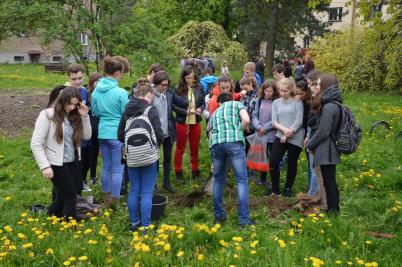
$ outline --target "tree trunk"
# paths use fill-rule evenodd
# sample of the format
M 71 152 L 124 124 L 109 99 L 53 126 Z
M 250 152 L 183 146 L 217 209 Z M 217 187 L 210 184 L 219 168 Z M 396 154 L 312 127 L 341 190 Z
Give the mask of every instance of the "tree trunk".
M 266 27 L 267 30 L 266 35 L 267 41 L 266 54 L 266 58 L 265 77 L 271 77 L 272 75 L 271 70 L 274 64 L 274 58 L 276 46 L 277 25 L 278 17 L 278 10 L 279 6 L 278 4 L 278 0 L 275 0 L 271 2 L 269 6 L 271 11 L 267 21 L 268 23 Z

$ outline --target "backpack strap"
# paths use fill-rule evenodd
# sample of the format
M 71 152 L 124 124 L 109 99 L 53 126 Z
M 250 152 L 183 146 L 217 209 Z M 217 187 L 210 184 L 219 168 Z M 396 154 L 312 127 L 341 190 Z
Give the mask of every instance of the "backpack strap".
M 148 117 L 149 110 L 152 108 L 152 105 L 151 105 L 147 107 L 144 112 L 143 115 Z

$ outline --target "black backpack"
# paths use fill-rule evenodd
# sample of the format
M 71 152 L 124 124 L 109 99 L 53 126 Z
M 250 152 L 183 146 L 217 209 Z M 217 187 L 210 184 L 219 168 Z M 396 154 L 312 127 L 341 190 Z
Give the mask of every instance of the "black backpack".
M 148 106 L 142 115 L 136 117 L 132 117 L 127 120 L 125 130 L 125 150 L 126 162 L 128 167 L 139 167 L 148 166 L 155 162 L 159 159 L 159 149 L 157 141 L 153 127 L 149 119 L 148 114 L 152 106 Z
M 338 102 L 332 102 L 339 106 L 341 112 L 337 128 L 335 135 L 335 139 L 334 141 L 338 152 L 342 154 L 349 154 L 354 153 L 357 149 L 361 141 L 362 134 L 362 130 L 361 126 L 357 123 L 353 114 L 350 109 L 346 106 L 342 105 Z

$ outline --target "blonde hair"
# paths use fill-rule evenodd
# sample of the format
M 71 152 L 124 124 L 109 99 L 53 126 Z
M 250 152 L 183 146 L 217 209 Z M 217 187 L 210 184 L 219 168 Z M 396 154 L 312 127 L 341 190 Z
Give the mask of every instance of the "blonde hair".
M 295 95 L 295 91 L 294 93 L 296 87 L 295 82 L 292 78 L 285 78 L 277 82 L 278 89 L 281 85 L 283 85 L 287 86 L 290 90 L 291 92 L 291 96 L 294 96 Z
M 253 62 L 248 62 L 244 65 L 244 69 L 251 69 L 254 73 L 256 69 L 256 64 Z

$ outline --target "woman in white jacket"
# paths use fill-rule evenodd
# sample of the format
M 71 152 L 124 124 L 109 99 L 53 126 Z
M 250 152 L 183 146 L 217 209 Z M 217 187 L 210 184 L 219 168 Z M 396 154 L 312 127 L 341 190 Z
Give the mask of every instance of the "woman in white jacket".
M 77 195 L 77 189 L 80 185 L 82 176 L 78 162 L 80 157 L 80 143 L 82 139 L 88 140 L 91 136 L 91 127 L 88 112 L 88 108 L 85 104 L 81 102 L 80 90 L 72 87 L 68 87 L 63 89 L 52 107 L 41 111 L 36 121 L 31 143 L 31 148 L 36 161 L 44 177 L 51 180 L 54 186 L 56 195 L 55 199 L 48 209 L 49 214 L 67 218 L 74 218 L 75 214 Z

